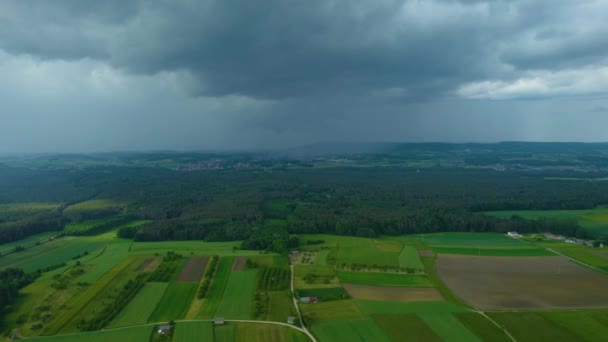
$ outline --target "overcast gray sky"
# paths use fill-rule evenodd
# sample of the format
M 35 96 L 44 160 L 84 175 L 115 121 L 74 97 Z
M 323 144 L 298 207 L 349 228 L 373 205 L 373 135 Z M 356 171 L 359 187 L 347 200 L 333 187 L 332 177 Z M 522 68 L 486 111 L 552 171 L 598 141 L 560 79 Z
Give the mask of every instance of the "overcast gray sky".
M 561 141 L 608 141 L 608 1 L 602 0 L 358 0 L 161 0 L 157 1 L 5 0 L 0 2 L 0 152 L 68 152 L 157 149 L 206 149 L 277 148 L 324 141 L 431 141 L 482 142 L 508 140 Z

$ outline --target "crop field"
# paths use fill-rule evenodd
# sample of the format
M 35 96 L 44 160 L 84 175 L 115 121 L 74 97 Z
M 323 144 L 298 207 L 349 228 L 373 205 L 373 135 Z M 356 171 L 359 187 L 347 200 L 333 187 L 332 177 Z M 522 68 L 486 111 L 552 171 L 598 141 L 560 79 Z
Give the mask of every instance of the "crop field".
M 568 256 L 579 261 L 590 265 L 608 272 L 608 250 L 604 249 L 595 249 L 580 245 L 576 245 L 568 244 L 567 246 L 551 247 L 554 250 L 558 252 Z
M 322 288 L 306 289 L 302 289 L 297 291 L 299 297 L 315 296 L 322 302 L 331 301 L 329 300 L 347 299 L 351 297 L 349 295 L 343 287 L 336 287 L 334 288 Z
M 268 292 L 269 300 L 268 311 L 264 318 L 262 319 L 266 320 L 280 322 L 286 322 L 289 316 L 296 316 L 295 311 L 294 305 L 292 300 L 290 291 L 274 291 Z
M 396 314 L 390 315 L 382 314 L 372 315 L 375 322 L 392 341 L 401 341 L 406 335 L 408 341 L 428 342 L 441 342 L 442 340 L 420 317 L 414 314 Z
M 295 265 L 294 270 L 295 270 L 294 285 L 297 289 L 327 287 L 329 288 L 339 286 L 339 282 L 334 267 L 331 265 Z
M 338 271 L 338 277 L 342 283 L 348 283 L 366 285 L 373 285 L 391 287 L 432 287 L 433 285 L 426 275 L 415 275 L 400 273 L 361 272 Z
M 222 299 L 217 309 L 216 315 L 230 319 L 253 319 L 253 311 L 254 295 L 258 270 L 245 270 L 247 271 L 233 272 L 230 275 L 223 294 Z
M 163 296 L 159 302 L 156 308 L 150 316 L 148 320 L 150 322 L 159 322 L 180 319 L 184 317 L 195 294 L 198 284 L 194 283 L 170 283 Z
M 175 330 L 173 338 L 173 342 L 188 342 L 200 340 L 201 341 L 213 341 L 214 331 L 213 322 L 176 322 Z
M 85 265 L 89 265 L 93 267 L 78 279 L 81 282 L 94 283 L 117 264 L 128 257 L 128 253 L 129 241 L 125 240 L 119 240 L 105 246 L 101 253 L 95 256 L 83 263 Z
M 304 334 L 294 329 L 282 326 L 267 324 L 243 323 L 235 323 L 235 335 L 234 342 L 283 342 L 287 341 L 298 342 L 310 342 L 309 338 Z
M 470 331 L 457 319 L 450 313 L 423 313 L 417 315 L 439 336 L 445 341 L 452 341 L 456 342 L 463 341 L 482 341 Z
M 234 342 L 235 340 L 236 330 L 236 326 L 233 324 L 224 324 L 226 325 L 216 326 L 214 328 L 214 332 L 215 342 Z
M 423 234 L 415 235 L 414 237 L 431 248 L 435 253 L 452 254 L 458 254 L 484 256 L 536 256 L 555 255 L 549 251 L 522 240 L 509 237 L 504 234 L 492 233 L 435 233 L 431 234 Z
M 415 269 L 420 270 L 424 270 L 424 265 L 423 265 L 417 250 L 414 246 L 409 246 L 405 245 L 399 256 L 399 266 L 402 267 Z
M 457 313 L 453 314 L 466 328 L 482 340 L 487 341 L 510 342 L 511 340 L 502 329 L 493 324 L 490 320 L 478 313 L 474 312 L 468 312 L 466 313 Z
M 17 246 L 23 247 L 25 248 L 34 246 L 40 242 L 46 242 L 50 238 L 56 236 L 61 232 L 45 232 L 43 233 L 37 234 L 29 236 L 26 238 L 8 243 L 0 244 L 0 255 L 3 255 L 7 253 L 13 252 Z M 23 251 L 19 252 L 22 253 Z
M 116 217 L 112 217 L 100 219 L 91 220 L 83 221 L 75 223 L 68 224 L 64 229 L 65 232 L 70 235 L 85 235 L 91 231 L 95 231 L 102 228 L 106 230 L 116 228 L 121 225 L 124 221 L 123 217 L 118 216 Z
M 78 327 L 81 320 L 92 321 L 98 318 L 98 312 L 100 312 L 111 302 L 115 299 L 120 291 L 127 282 L 135 278 L 138 261 L 136 258 L 130 258 L 119 264 L 110 272 L 99 281 L 87 287 L 85 293 L 87 296 L 82 298 L 78 298 L 78 302 L 74 302 L 74 298 L 67 302 L 65 306 L 72 307 L 80 307 L 79 311 L 72 311 L 68 310 L 67 313 L 73 313 L 71 319 L 64 321 L 67 323 L 61 327 L 60 333 L 71 333 L 81 331 Z M 84 303 L 85 299 L 91 295 L 89 302 Z M 106 284 L 102 287 L 97 285 L 99 284 Z
M 335 249 L 336 253 L 336 264 L 357 264 L 399 266 L 399 257 L 403 248 L 403 243 L 395 239 L 386 238 L 380 239 L 374 239 L 342 236 L 320 235 L 302 235 L 301 240 L 325 240 L 324 244 L 312 246 L 316 249 L 326 247 Z
M 440 293 L 434 288 L 417 288 L 395 287 L 388 287 L 364 285 L 346 284 L 342 284 L 352 298 L 358 299 L 387 301 L 398 302 L 434 301 L 438 301 L 443 299 Z
M 141 290 L 137 294 L 121 312 L 117 316 L 110 325 L 110 327 L 116 327 L 141 324 L 146 323 L 151 314 L 153 313 L 164 294 L 168 286 L 168 283 L 153 282 L 145 284 Z
M 234 261 L 234 257 L 221 257 L 217 270 L 200 311 L 197 316 L 199 318 L 213 318 L 221 301 L 227 284 L 231 273 L 231 268 Z
M 337 301 L 324 302 L 320 302 L 313 304 L 301 304 L 300 307 L 302 314 L 315 320 L 323 320 L 341 318 L 355 318 L 361 316 L 361 312 L 353 300 L 335 300 Z
M 99 250 L 104 246 L 105 242 L 96 238 L 83 238 L 63 237 L 40 245 L 32 247 L 20 252 L 7 255 L 0 258 L 0 268 L 16 267 L 21 268 L 26 272 L 33 272 L 39 269 L 47 267 L 72 260 L 76 256 L 81 255 L 85 252 L 92 253 L 97 250 Z
M 573 220 L 577 221 L 579 225 L 597 236 L 608 236 L 608 207 L 597 207 L 599 208 L 584 210 L 538 210 L 504 211 L 492 211 L 482 213 L 485 215 L 504 218 L 509 218 L 515 215 L 528 219 L 539 219 L 544 218 L 562 220 Z
M 144 326 L 140 326 L 93 332 L 82 333 L 54 336 L 33 338 L 25 340 L 29 341 L 54 342 L 79 342 L 83 341 L 92 342 L 102 342 L 113 341 L 117 342 L 128 341 L 148 341 L 152 331 L 153 326 L 148 325 Z
M 470 310 L 460 305 L 444 301 L 428 302 L 393 302 L 370 300 L 355 300 L 356 305 L 363 313 L 368 315 L 381 314 L 419 314 L 426 313 L 430 314 L 439 313 L 449 313 L 470 312 Z
M 259 255 L 259 251 L 255 251 L 234 249 L 236 247 L 240 247 L 241 241 L 219 242 L 191 241 L 163 241 L 161 242 L 134 242 L 131 248 L 131 253 L 142 254 L 166 253 L 168 251 L 174 251 L 185 255 L 189 254 L 209 256 L 213 255 L 226 256 L 242 256 Z
M 608 306 L 608 294 L 604 289 L 608 287 L 608 277 L 578 265 L 562 257 L 484 257 L 453 255 L 440 255 L 437 260 L 437 271 L 440 277 L 454 293 L 466 301 L 484 310 L 523 309 L 595 308 Z
M 390 341 L 389 337 L 383 332 L 373 319 L 369 318 L 352 318 L 348 319 L 343 319 L 327 320 L 314 323 L 312 327 L 313 332 L 319 341 Z
M 605 341 L 608 331 L 608 311 L 604 310 L 590 310 L 584 311 L 576 310 L 576 311 L 510 312 L 497 312 L 489 313 L 490 316 L 509 331 L 518 341 L 535 341 L 544 340 L 548 341 L 552 340 L 559 341 Z
M 315 256 L 314 263 L 318 265 L 327 265 L 327 259 L 330 252 L 330 250 L 326 249 L 325 250 L 321 250 L 315 253 Z
M 201 278 L 209 260 L 209 257 L 193 257 L 189 259 L 179 275 L 177 279 L 178 282 L 199 282 Z

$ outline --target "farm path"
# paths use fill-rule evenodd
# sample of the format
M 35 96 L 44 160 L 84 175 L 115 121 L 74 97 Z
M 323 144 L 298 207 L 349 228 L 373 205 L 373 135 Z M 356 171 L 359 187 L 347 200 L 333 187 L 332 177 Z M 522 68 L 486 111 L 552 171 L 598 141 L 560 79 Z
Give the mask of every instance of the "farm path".
M 505 333 L 513 342 L 517 342 L 517 340 L 509 333 L 507 329 L 503 327 L 482 311 L 480 310 L 475 310 L 475 312 L 476 312 L 483 316 L 491 322 Z
M 298 327 L 287 323 L 270 321 L 250 320 L 225 320 L 225 322 L 245 323 L 266 324 L 279 325 L 288 327 L 299 331 L 307 335 L 313 342 L 318 342 L 315 338 L 307 329 Z M 158 322 L 133 325 L 109 329 L 103 329 L 100 331 L 110 331 L 127 329 L 132 328 L 138 326 L 151 326 L 169 323 L 165 321 L 163 322 Z M 213 319 L 194 319 L 190 320 L 174 320 L 175 323 L 182 322 L 213 322 Z M 26 340 L 28 338 L 22 337 Z M 16 337 L 20 337 L 18 334 Z
M 569 259 L 571 261 L 575 263 L 579 264 L 583 266 L 594 270 L 601 273 L 606 273 L 605 271 L 576 259 L 561 253 L 557 251 L 550 248 L 546 248 L 547 250 L 551 252 Z
M 300 330 L 302 331 L 310 337 L 313 342 L 317 342 L 315 338 L 309 331 L 303 323 L 301 314 L 297 300 L 295 296 L 294 283 L 294 273 L 295 275 L 294 266 L 290 264 L 290 272 L 291 276 L 290 285 L 292 295 L 292 299 L 297 312 L 301 328 Z

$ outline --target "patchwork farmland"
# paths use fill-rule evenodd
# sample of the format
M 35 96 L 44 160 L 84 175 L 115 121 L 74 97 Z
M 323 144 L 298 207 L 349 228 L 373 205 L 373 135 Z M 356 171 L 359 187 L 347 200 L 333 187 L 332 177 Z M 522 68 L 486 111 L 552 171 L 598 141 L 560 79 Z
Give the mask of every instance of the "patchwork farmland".
M 218 341 L 308 341 L 308 337 L 297 329 L 302 323 L 319 342 L 340 340 L 399 341 L 405 328 L 411 341 L 510 341 L 509 334 L 524 342 L 532 321 L 540 336 L 566 336 L 572 339 L 601 340 L 607 329 L 608 298 L 602 289 L 608 287 L 608 276 L 552 253 L 547 246 L 587 260 L 598 266 L 608 265 L 603 251 L 564 245 L 512 239 L 500 234 L 448 233 L 371 239 L 320 235 L 303 235 L 300 239 L 323 242 L 304 246 L 294 253 L 281 255 L 233 249 L 233 243 L 182 241 L 135 243 L 105 233 L 91 236 L 59 238 L 0 259 L 5 265 L 22 264 L 31 268 L 46 264 L 45 256 L 66 264 L 47 272 L 21 291 L 24 295 L 7 318 L 7 324 L 17 328 L 22 338 L 46 341 L 59 341 L 109 339 L 120 341 L 159 341 L 158 328 L 174 320 L 172 341 L 190 341 L 195 335 Z M 294 292 L 303 317 L 300 322 L 292 300 L 289 281 L 289 262 L 294 266 Z M 225 325 L 211 324 L 215 317 L 224 317 Z M 99 312 L 109 313 L 110 320 L 100 320 Z M 206 281 L 204 296 L 197 295 Z M 248 324 L 233 320 L 252 320 Z M 292 327 L 286 326 L 288 319 L 292 320 Z M 71 258 L 76 251 L 81 258 Z

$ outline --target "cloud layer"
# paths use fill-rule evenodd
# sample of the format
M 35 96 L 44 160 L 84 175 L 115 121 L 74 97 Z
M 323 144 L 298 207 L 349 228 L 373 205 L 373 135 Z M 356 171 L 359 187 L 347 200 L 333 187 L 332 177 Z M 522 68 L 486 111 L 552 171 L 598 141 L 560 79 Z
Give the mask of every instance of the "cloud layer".
M 76 0 L 40 1 L 7 0 L 0 3 L 0 99 L 4 105 L 0 112 L 5 150 L 90 150 L 168 148 L 233 148 L 282 146 L 325 140 L 426 140 L 608 140 L 605 134 L 570 126 L 569 118 L 574 114 L 606 123 L 597 108 L 606 108 L 608 83 L 608 4 L 604 1 L 544 0 L 384 0 L 380 1 L 324 0 L 298 1 L 273 0 L 161 1 L 113 1 L 85 2 Z M 551 118 L 553 133 L 546 135 L 546 127 L 529 127 L 539 115 Z M 480 124 L 493 128 L 493 133 L 471 127 Z M 445 122 L 454 122 L 446 132 L 441 127 Z

